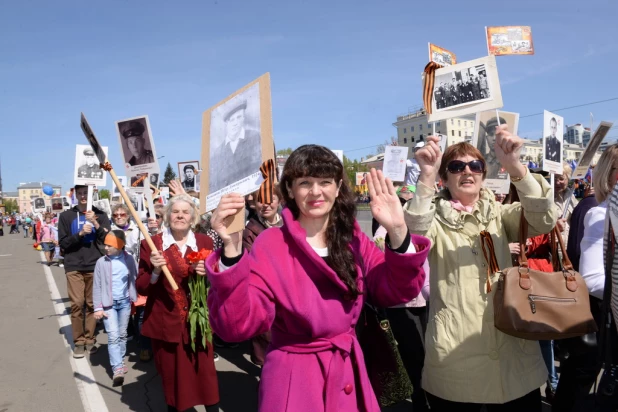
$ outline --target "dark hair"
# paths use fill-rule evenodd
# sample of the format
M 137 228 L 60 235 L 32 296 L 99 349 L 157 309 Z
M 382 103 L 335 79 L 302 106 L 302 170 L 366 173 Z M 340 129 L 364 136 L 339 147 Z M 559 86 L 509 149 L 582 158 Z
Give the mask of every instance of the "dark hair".
M 125 245 L 126 246 L 126 237 L 124 231 L 117 229 L 115 229 L 111 231 L 115 237 L 116 237 L 122 241 Z M 124 251 L 125 247 L 122 248 Z
M 484 157 L 478 149 L 472 145 L 466 142 L 461 142 L 447 148 L 443 156 L 439 169 L 439 175 L 443 182 L 447 182 L 447 167 L 450 162 L 460 157 L 470 156 L 476 159 L 481 160 L 486 164 Z M 485 166 L 485 170 L 483 172 L 483 181 L 486 177 L 487 171 L 487 166 Z
M 337 182 L 342 181 L 339 193 L 329 214 L 328 224 L 326 230 L 326 241 L 329 252 L 328 264 L 346 285 L 352 298 L 356 298 L 359 294 L 357 282 L 356 259 L 350 247 L 353 236 L 355 224 L 356 208 L 353 191 L 351 189 L 341 161 L 331 150 L 319 145 L 303 145 L 291 153 L 284 166 L 280 184 L 284 202 L 293 214 L 294 218 L 298 219 L 300 211 L 295 201 L 290 196 L 289 188 L 291 188 L 295 179 L 303 177 L 315 177 L 332 178 Z

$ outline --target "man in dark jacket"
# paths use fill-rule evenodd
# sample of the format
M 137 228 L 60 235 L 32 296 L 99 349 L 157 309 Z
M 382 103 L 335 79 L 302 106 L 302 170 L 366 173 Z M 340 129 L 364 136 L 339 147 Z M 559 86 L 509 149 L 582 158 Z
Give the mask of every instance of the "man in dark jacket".
M 104 254 L 101 248 L 106 235 L 111 229 L 109 220 L 105 212 L 93 207 L 93 211 L 86 211 L 88 190 L 87 186 L 76 185 L 75 192 L 78 205 L 60 214 L 58 225 L 60 247 L 64 250 L 64 261 L 68 293 L 71 304 L 71 317 L 73 340 L 75 345 L 73 357 L 78 358 L 83 358 L 87 349 L 90 354 L 96 352 L 95 339 L 94 335 L 96 323 L 94 316 L 93 297 L 93 274 L 96 262 Z M 86 304 L 86 316 L 84 322 L 84 304 Z

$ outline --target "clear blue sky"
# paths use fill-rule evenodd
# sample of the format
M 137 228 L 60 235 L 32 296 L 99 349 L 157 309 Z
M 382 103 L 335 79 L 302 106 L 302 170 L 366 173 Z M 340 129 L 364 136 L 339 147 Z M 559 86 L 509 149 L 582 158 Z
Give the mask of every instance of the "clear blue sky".
M 109 146 L 112 164 L 123 170 L 114 121 L 148 114 L 163 169 L 167 163 L 197 159 L 201 146 L 201 113 L 234 91 L 267 71 L 271 73 L 274 133 L 277 148 L 296 147 L 304 143 L 319 143 L 334 149 L 344 149 L 349 157 L 360 158 L 374 149 L 358 149 L 377 144 L 397 133 L 391 124 L 410 107 L 422 104 L 420 74 L 428 60 L 427 41 L 455 51 L 460 62 L 487 55 L 483 28 L 488 25 L 532 25 L 536 55 L 498 57 L 498 66 L 505 108 L 524 115 L 617 97 L 618 37 L 618 2 L 611 0 L 521 0 L 510 3 L 483 0 L 467 2 L 420 2 L 409 0 L 252 1 L 244 0 L 128 1 L 28 1 L 0 0 L 0 151 L 4 191 L 14 191 L 19 182 L 46 180 L 67 189 L 72 185 L 75 145 L 87 143 L 79 127 L 79 112 L 84 111 L 101 142 Z M 559 112 L 567 124 L 588 123 L 590 111 L 596 120 L 618 121 L 618 101 Z M 540 138 L 543 116 L 522 118 L 519 129 L 521 137 Z M 618 127 L 609 132 L 612 139 L 618 137 Z

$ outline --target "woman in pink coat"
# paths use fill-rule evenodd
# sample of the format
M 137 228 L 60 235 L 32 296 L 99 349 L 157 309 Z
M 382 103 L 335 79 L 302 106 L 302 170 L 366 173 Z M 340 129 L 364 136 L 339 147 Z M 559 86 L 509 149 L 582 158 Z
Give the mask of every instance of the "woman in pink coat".
M 212 329 L 224 340 L 237 343 L 272 329 L 272 337 L 261 376 L 258 410 L 272 412 L 325 412 L 380 411 L 367 374 L 362 353 L 354 331 L 365 299 L 383 308 L 408 302 L 419 294 L 425 278 L 422 267 L 431 245 L 427 238 L 410 235 L 404 221 L 403 210 L 391 182 L 374 170 L 367 176 L 373 217 L 388 231 L 385 252 L 381 252 L 361 230 L 355 219 L 354 196 L 347 182 L 342 164 L 333 152 L 318 145 L 305 145 L 292 152 L 286 163 L 280 183 L 286 206 L 282 213 L 284 227 L 267 229 L 257 239 L 250 253 L 243 253 L 241 232 L 229 234 L 224 221 L 244 206 L 244 198 L 236 193 L 224 196 L 213 216 L 212 225 L 223 241 L 224 247 L 209 257 L 205 267 L 211 283 L 208 299 Z

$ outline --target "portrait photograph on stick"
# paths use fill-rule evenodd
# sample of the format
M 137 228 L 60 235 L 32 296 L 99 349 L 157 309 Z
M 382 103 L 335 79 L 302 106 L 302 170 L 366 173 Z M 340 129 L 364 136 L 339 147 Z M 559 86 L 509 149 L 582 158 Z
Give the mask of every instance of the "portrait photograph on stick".
M 131 177 L 130 180 L 130 187 L 133 188 L 145 188 L 148 182 L 148 174 L 146 173 L 141 173 L 139 174 Z
M 264 179 L 259 169 L 263 162 L 274 157 L 272 130 L 272 114 L 270 86 L 270 74 L 266 73 L 204 112 L 202 132 L 202 162 L 203 168 L 200 178 L 201 187 L 200 198 L 201 212 L 210 211 L 217 206 L 222 195 L 232 192 L 236 192 L 245 195 L 256 191 Z
M 488 56 L 483 58 L 465 62 L 436 70 L 433 86 L 433 92 L 431 102 L 431 113 L 428 113 L 428 122 L 434 122 L 454 117 L 458 117 L 484 111 L 503 107 L 502 95 L 496 65 L 495 56 Z
M 154 142 L 147 116 L 142 116 L 116 122 L 116 126 L 123 160 L 128 175 L 135 175 L 139 173 L 159 173 L 159 169 Z
M 199 161 L 195 160 L 193 161 L 184 161 L 178 163 L 178 175 L 180 179 L 182 186 L 186 191 L 198 191 L 198 182 L 197 177 L 200 169 L 199 166 Z
M 586 175 L 594 157 L 600 145 L 607 134 L 612 127 L 614 123 L 602 121 L 595 131 L 580 158 L 575 169 L 574 169 L 570 179 L 583 179 Z
M 93 206 L 104 212 L 111 218 L 111 208 L 110 203 L 108 199 L 98 199 L 100 200 L 93 201 Z
M 127 183 L 128 181 L 127 176 L 117 176 L 118 179 L 121 184 L 122 184 L 123 188 L 127 188 Z M 113 194 L 111 195 L 115 196 L 119 196 L 120 194 L 120 192 L 115 184 L 114 183 Z
M 485 159 L 487 173 L 484 186 L 498 193 L 505 194 L 509 192 L 510 184 L 509 175 L 498 161 L 495 151 L 496 129 L 497 125 L 507 125 L 509 132 L 514 135 L 518 134 L 519 113 L 498 111 L 499 119 L 497 118 L 495 109 L 488 111 L 477 113 L 476 118 L 475 131 L 471 140 L 471 144 L 479 150 Z
M 93 149 L 90 145 L 76 145 L 76 150 L 74 174 L 74 185 L 86 185 L 90 184 L 98 186 L 106 186 L 107 182 L 107 173 L 100 168 L 100 163 Z M 102 152 L 106 157 L 108 152 L 108 147 L 102 147 Z
M 557 115 L 545 110 L 544 113 L 544 129 L 542 146 L 543 148 L 543 165 L 542 170 L 555 174 L 563 174 L 563 167 L 562 163 L 563 159 L 563 144 L 564 122 L 563 117 Z

